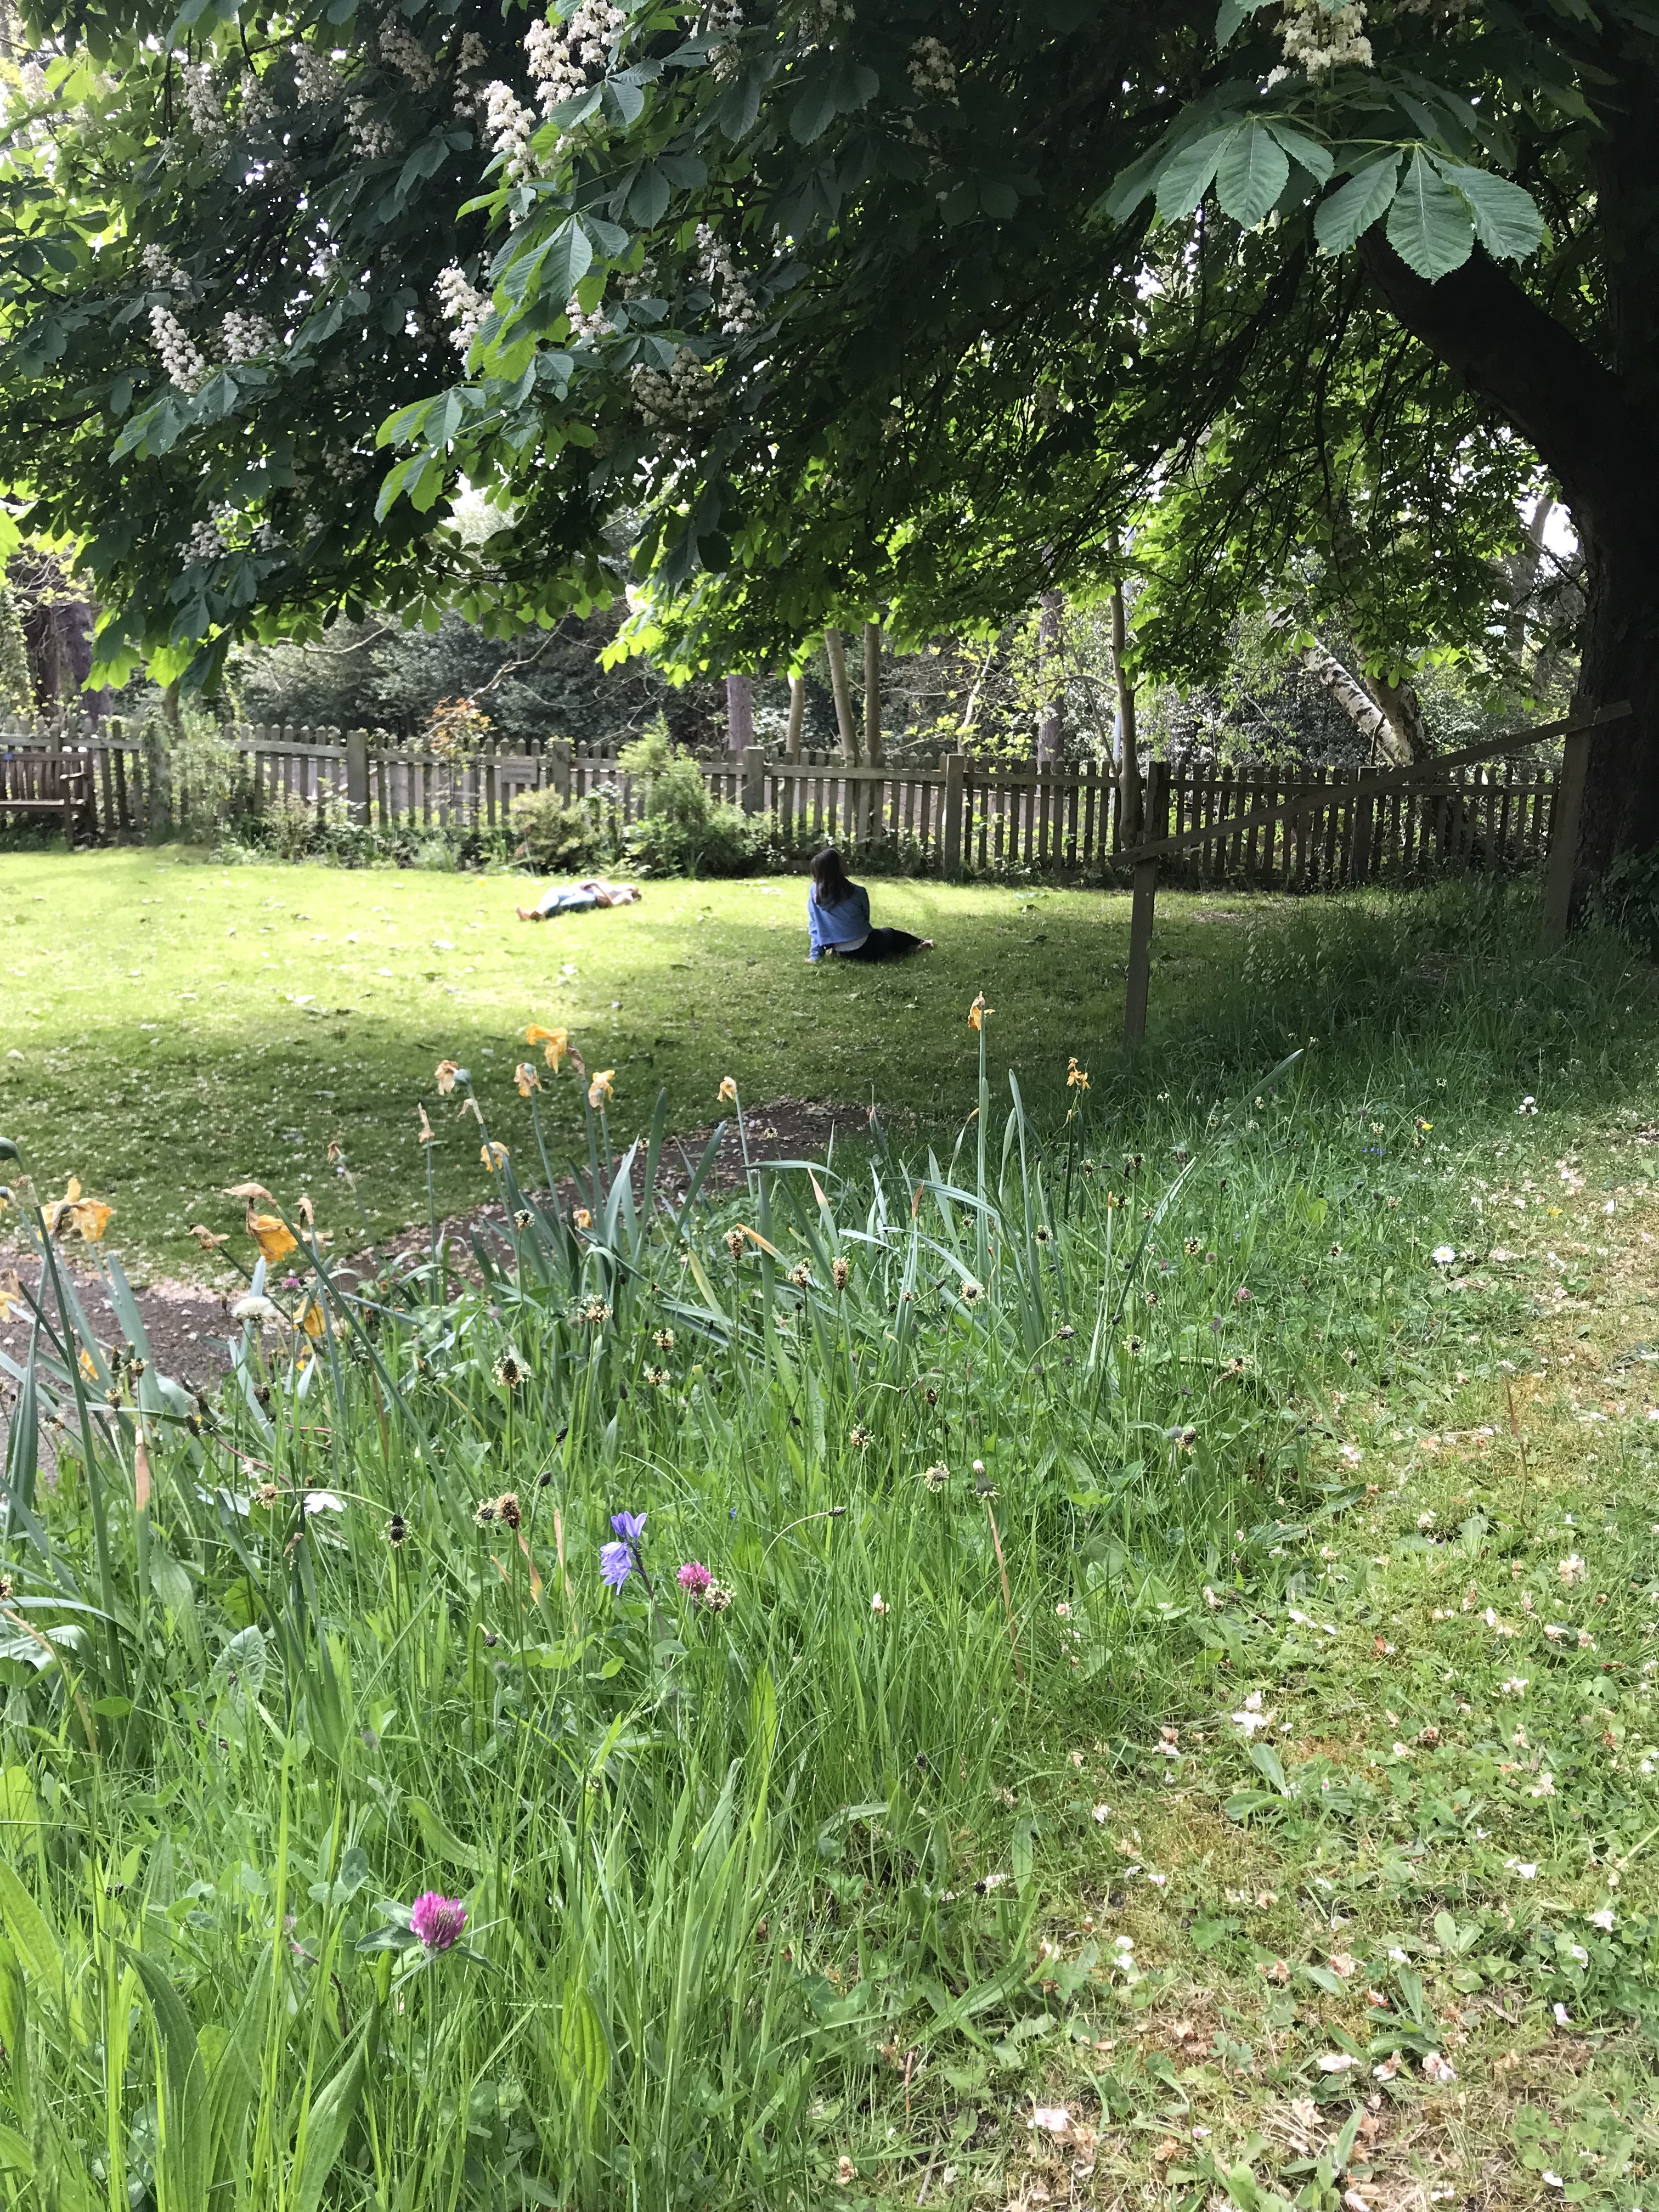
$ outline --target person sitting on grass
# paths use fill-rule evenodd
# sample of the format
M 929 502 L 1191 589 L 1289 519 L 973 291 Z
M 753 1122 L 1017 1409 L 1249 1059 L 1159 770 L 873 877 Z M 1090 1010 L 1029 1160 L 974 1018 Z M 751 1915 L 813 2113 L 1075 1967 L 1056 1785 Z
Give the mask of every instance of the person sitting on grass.
M 857 961 L 878 962 L 899 959 L 921 950 L 933 949 L 933 939 L 919 938 L 897 927 L 872 927 L 868 891 L 848 879 L 840 854 L 834 848 L 825 848 L 812 860 L 807 902 L 810 938 L 809 961 L 816 963 L 825 954 Z
M 518 907 L 516 912 L 520 921 L 539 921 L 557 915 L 623 905 L 638 901 L 641 895 L 637 884 L 613 884 L 601 878 L 588 878 L 574 886 L 550 888 L 532 908 Z

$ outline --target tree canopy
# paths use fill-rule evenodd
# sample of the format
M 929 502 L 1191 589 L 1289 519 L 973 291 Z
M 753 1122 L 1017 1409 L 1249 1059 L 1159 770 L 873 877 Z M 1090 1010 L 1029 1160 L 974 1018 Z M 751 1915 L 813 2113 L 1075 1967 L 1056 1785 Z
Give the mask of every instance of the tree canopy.
M 708 0 L 696 7 L 583 0 L 546 20 L 454 4 L 295 11 L 189 0 L 179 15 L 40 9 L 14 102 L 5 175 L 7 344 L 0 374 L 0 467 L 50 526 L 78 539 L 105 604 L 104 665 L 149 654 L 210 682 L 233 635 L 303 630 L 341 611 L 459 602 L 506 627 L 586 605 L 626 568 L 659 648 L 689 666 L 775 663 L 823 621 L 882 608 L 901 634 L 1002 613 L 1046 585 L 1109 577 L 1133 528 L 1152 565 L 1143 649 L 1169 667 L 1204 657 L 1229 593 L 1266 588 L 1340 596 L 1362 646 L 1378 653 L 1491 622 L 1494 557 L 1518 547 L 1517 500 L 1547 471 L 1571 507 L 1587 561 L 1583 696 L 1659 700 L 1659 653 L 1644 543 L 1659 472 L 1652 404 L 1659 310 L 1659 14 L 1651 0 Z M 1601 743 L 1604 848 L 1659 836 L 1659 787 L 1638 734 Z M 482 487 L 502 527 L 472 544 L 441 526 L 461 485 Z

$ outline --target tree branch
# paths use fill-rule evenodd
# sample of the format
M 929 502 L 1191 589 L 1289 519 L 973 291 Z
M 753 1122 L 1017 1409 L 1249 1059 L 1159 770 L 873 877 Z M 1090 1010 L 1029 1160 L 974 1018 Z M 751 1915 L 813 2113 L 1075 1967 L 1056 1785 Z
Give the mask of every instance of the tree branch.
M 1593 528 L 1598 518 L 1621 530 L 1644 502 L 1654 463 L 1652 433 L 1632 408 L 1622 385 L 1583 342 L 1502 272 L 1479 246 L 1462 268 L 1432 283 L 1416 276 L 1375 228 L 1361 240 L 1360 257 L 1389 308 L 1401 323 L 1532 444 L 1560 483 L 1576 516 Z

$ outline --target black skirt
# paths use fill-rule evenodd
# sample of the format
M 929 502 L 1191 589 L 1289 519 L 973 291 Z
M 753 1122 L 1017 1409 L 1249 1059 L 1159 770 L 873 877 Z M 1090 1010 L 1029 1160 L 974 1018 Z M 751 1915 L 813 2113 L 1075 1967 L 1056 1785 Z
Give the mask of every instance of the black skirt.
M 878 927 L 871 930 L 863 943 L 854 948 L 839 951 L 837 957 L 842 959 L 863 962 L 884 962 L 906 957 L 921 948 L 923 939 L 899 928 Z

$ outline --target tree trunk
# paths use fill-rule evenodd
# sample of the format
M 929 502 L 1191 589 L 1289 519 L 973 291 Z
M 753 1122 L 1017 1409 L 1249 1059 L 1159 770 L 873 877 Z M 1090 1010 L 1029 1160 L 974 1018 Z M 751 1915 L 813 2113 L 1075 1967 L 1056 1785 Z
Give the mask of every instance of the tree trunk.
M 729 750 L 733 756 L 739 755 L 755 742 L 753 682 L 750 675 L 734 672 L 727 675 L 726 681 L 727 708 Z
M 823 634 L 839 732 L 845 762 L 849 765 L 859 765 L 860 751 L 857 731 L 854 718 L 842 636 L 839 628 L 827 627 Z
M 804 677 L 793 674 L 790 678 L 790 701 L 785 744 L 785 757 L 789 761 L 798 763 L 801 756 L 805 698 Z
M 1144 829 L 1144 799 L 1139 757 L 1133 684 L 1125 665 L 1127 639 L 1127 613 L 1121 581 L 1113 586 L 1111 605 L 1112 651 L 1116 690 L 1119 748 L 1120 834 L 1123 846 L 1138 843 Z
M 1618 233 L 1605 316 L 1607 360 L 1601 358 L 1477 249 L 1464 267 L 1431 284 L 1415 275 L 1375 229 L 1361 241 L 1362 258 L 1392 313 L 1534 448 L 1559 485 L 1583 550 L 1586 594 L 1576 716 L 1627 700 L 1634 712 L 1591 738 L 1575 860 L 1575 904 L 1617 855 L 1659 842 L 1659 588 L 1656 588 L 1652 517 L 1659 509 L 1659 435 L 1649 391 L 1659 343 L 1659 246 L 1649 213 L 1651 178 L 1659 164 L 1659 76 L 1633 64 L 1620 80 L 1625 98 L 1598 160 L 1602 209 Z
M 1414 756 L 1403 745 L 1388 714 L 1365 688 L 1334 655 L 1316 644 L 1297 648 L 1291 658 L 1332 696 L 1373 749 L 1373 757 L 1396 765 L 1407 765 Z
M 1427 759 L 1433 749 L 1419 694 L 1408 678 L 1396 684 L 1383 677 L 1365 677 L 1365 687 L 1387 717 L 1394 739 L 1393 756 L 1405 764 Z
M 882 627 L 878 622 L 866 622 L 864 632 L 864 746 L 866 763 L 872 768 L 883 765 L 884 755 L 882 724 L 881 661 L 882 649 Z
M 1580 673 L 1571 710 L 1585 717 L 1602 706 L 1628 700 L 1634 712 L 1590 737 L 1575 873 L 1579 903 L 1584 890 L 1624 852 L 1644 852 L 1659 842 L 1659 620 L 1656 620 L 1655 567 L 1650 543 L 1599 536 L 1579 521 L 1587 570 L 1587 605 L 1580 637 Z M 1659 512 L 1659 480 L 1652 493 Z
M 1058 763 L 1062 751 L 1064 732 L 1064 702 L 1059 690 L 1058 674 L 1063 594 L 1056 590 L 1044 592 L 1039 600 L 1038 654 L 1041 679 L 1048 693 L 1040 708 L 1036 738 L 1036 757 L 1039 766 Z

